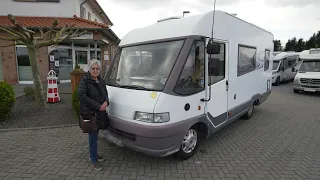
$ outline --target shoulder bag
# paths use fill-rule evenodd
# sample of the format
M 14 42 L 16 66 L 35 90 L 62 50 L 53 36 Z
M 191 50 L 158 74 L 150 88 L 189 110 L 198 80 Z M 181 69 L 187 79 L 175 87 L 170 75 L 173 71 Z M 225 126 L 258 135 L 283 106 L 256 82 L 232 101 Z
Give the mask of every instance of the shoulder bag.
M 83 118 L 80 114 L 79 121 L 80 119 L 81 128 L 84 134 L 85 133 L 89 133 L 94 132 L 98 130 L 97 123 L 97 114 L 96 111 L 91 119 L 87 119 Z M 90 90 L 91 92 L 91 89 L 88 84 L 87 82 L 86 83 L 89 91 Z

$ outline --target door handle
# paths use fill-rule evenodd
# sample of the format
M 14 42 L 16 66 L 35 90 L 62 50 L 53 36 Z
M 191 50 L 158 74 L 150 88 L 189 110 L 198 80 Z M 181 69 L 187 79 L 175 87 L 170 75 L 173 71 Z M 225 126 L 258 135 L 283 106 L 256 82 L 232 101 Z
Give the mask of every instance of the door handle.
M 226 82 L 226 91 L 228 91 L 229 86 L 228 79 Z

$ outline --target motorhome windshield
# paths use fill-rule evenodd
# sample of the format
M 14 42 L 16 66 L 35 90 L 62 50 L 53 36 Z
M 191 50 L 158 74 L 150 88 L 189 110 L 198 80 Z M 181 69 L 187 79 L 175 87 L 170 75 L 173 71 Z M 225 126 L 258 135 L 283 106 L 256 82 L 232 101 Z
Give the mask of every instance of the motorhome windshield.
M 273 63 L 273 70 L 276 70 L 278 68 L 280 61 L 274 60 Z
M 302 72 L 320 72 L 320 59 L 318 60 L 313 60 L 303 61 L 301 65 L 300 66 L 299 71 Z
M 115 63 L 110 68 L 110 76 L 105 79 L 107 85 L 120 87 L 134 89 L 148 90 L 159 91 L 163 90 L 164 86 L 184 43 L 184 40 L 178 40 L 180 41 L 175 41 L 156 43 L 140 45 L 128 47 L 123 48 L 119 51 L 114 59 Z

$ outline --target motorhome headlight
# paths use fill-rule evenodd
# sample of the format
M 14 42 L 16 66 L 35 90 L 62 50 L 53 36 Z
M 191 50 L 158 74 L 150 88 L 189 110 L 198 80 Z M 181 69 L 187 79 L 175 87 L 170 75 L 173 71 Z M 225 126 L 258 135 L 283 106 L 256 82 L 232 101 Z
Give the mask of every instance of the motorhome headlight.
M 135 115 L 134 119 L 138 121 L 140 121 L 152 123 L 160 123 L 167 122 L 171 119 L 170 118 L 168 111 L 167 113 L 150 113 L 140 112 L 136 112 Z

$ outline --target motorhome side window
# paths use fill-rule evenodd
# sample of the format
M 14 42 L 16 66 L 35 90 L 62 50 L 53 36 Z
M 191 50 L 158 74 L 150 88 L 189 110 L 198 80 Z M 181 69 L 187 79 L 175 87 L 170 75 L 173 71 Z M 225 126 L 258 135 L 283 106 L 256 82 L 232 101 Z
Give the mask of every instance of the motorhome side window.
M 297 57 L 298 56 L 291 56 L 287 58 L 287 68 L 290 68 L 296 65 Z
M 256 49 L 257 48 L 248 46 L 240 45 L 239 44 L 238 59 L 238 76 L 240 76 L 246 74 L 255 70 L 256 64 Z
M 265 52 L 265 56 L 264 67 L 264 71 L 267 71 L 269 69 L 270 59 L 270 50 L 267 50 L 266 48 Z
M 208 55 L 209 67 L 208 66 L 209 74 L 208 72 L 209 80 L 209 85 L 215 84 L 216 83 L 224 79 L 225 77 L 225 45 L 224 43 L 220 43 L 220 53 L 218 54 L 212 54 L 210 60 L 210 55 Z M 220 61 L 219 70 L 219 74 L 216 74 L 214 67 L 215 66 L 211 67 L 210 66 L 212 63 L 209 61 L 216 61 L 214 60 L 218 60 Z
M 204 52 L 205 52 L 204 48 L 205 46 L 204 41 L 195 41 L 192 46 L 181 74 L 175 88 L 175 92 L 179 94 L 185 95 L 189 95 L 194 94 L 203 90 L 204 90 Z

